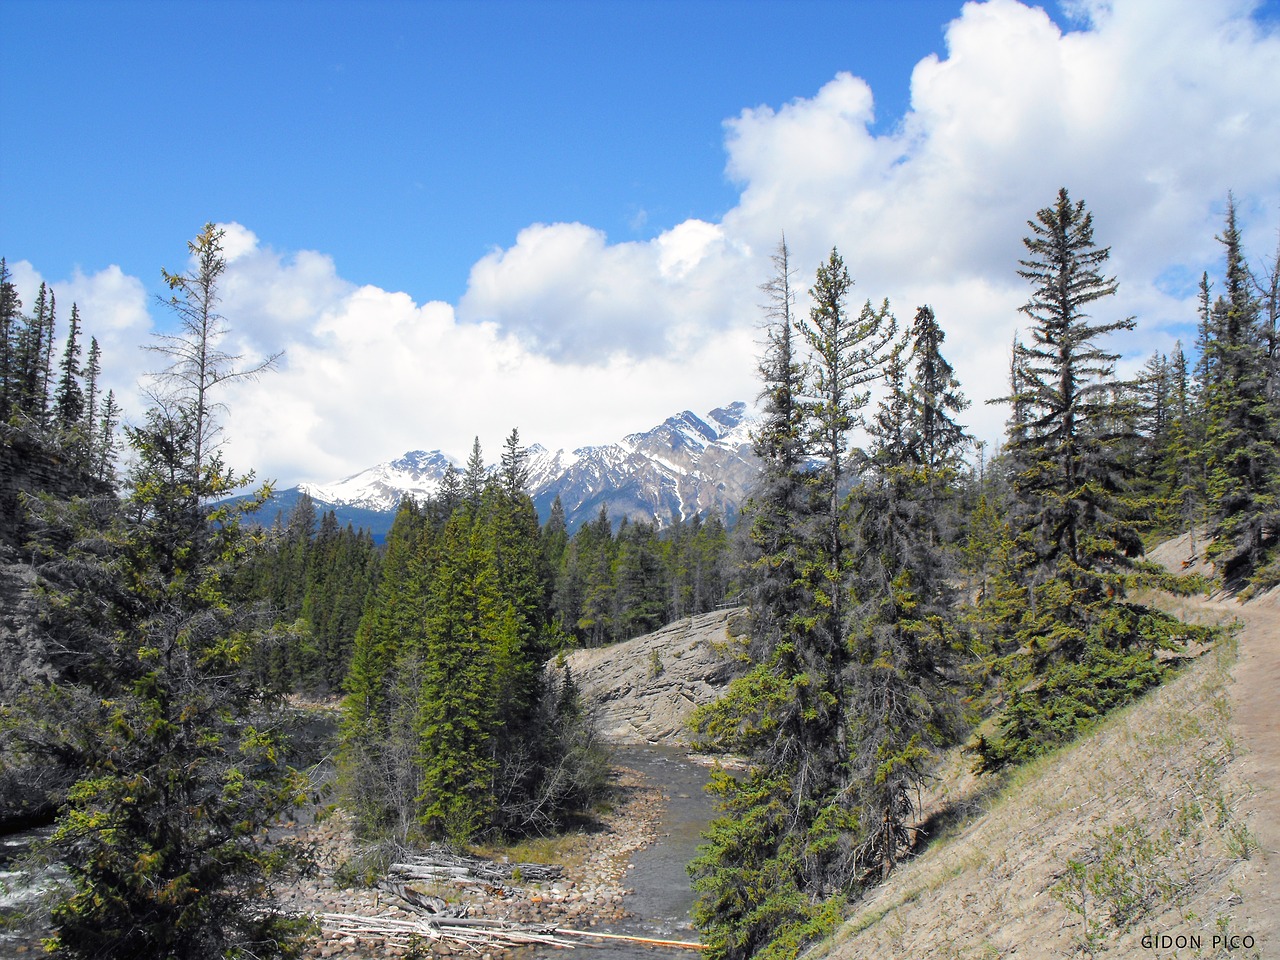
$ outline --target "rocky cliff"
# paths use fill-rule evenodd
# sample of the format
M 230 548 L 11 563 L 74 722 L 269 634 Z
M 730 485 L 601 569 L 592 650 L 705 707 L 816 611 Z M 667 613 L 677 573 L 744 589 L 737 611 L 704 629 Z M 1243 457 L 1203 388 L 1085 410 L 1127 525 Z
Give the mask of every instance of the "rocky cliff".
M 589 707 L 595 716 L 602 736 L 616 743 L 663 743 L 688 745 L 687 720 L 697 706 L 714 701 L 743 667 L 742 653 L 747 620 L 744 609 L 736 608 L 683 619 L 649 634 L 606 647 L 577 650 L 563 658 Z

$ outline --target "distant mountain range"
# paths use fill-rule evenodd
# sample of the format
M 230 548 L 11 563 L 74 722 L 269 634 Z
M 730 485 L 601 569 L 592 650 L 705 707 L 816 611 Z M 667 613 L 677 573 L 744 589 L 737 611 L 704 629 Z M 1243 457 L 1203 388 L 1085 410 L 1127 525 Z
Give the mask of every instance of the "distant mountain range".
M 559 495 L 570 531 L 597 516 L 602 505 L 616 525 L 622 518 L 668 525 L 674 520 L 717 514 L 733 522 L 760 467 L 748 436 L 755 421 L 744 402 L 735 402 L 700 416 L 685 410 L 651 429 L 605 445 L 553 451 L 536 444 L 528 448 L 529 492 L 543 521 Z M 330 484 L 306 484 L 276 493 L 262 516 L 271 517 L 274 509 L 287 513 L 305 491 L 322 511 L 333 509 L 341 523 L 369 529 L 379 540 L 385 535 L 404 496 L 423 498 L 435 495 L 450 464 L 461 470 L 461 464 L 440 451 L 417 450 Z

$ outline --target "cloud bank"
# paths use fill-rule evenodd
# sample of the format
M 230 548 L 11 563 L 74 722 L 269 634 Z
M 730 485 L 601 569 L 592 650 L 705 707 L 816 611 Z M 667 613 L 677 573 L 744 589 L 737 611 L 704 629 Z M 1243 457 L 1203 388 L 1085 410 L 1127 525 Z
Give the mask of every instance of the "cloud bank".
M 250 358 L 285 349 L 283 369 L 227 395 L 230 459 L 284 482 L 333 479 L 423 445 L 463 456 L 477 433 L 492 453 L 513 425 L 530 441 L 569 447 L 608 440 L 686 407 L 698 410 L 753 396 L 760 283 L 769 273 L 768 258 L 784 230 L 804 286 L 832 246 L 838 246 L 856 281 L 854 298 L 888 299 L 902 321 L 930 302 L 947 332 L 947 350 L 971 399 L 970 424 L 986 440 L 997 437 L 1004 412 L 979 402 L 1003 392 L 1008 349 L 1028 292 L 1015 273 L 1027 222 L 1065 186 L 1094 212 L 1097 240 L 1111 246 L 1121 294 L 1101 309 L 1138 318 L 1139 331 L 1111 345 L 1132 365 L 1188 336 L 1199 273 L 1218 269 L 1218 233 L 1227 190 L 1235 190 L 1250 252 L 1269 257 L 1280 221 L 1280 37 L 1250 19 L 1251 3 L 1195 0 L 1098 0 L 1071 5 L 1078 27 L 1063 33 L 1043 11 L 1009 0 L 969 3 L 946 30 L 946 53 L 915 65 L 909 112 L 885 134 L 873 134 L 874 95 L 852 64 L 817 91 L 782 105 L 752 105 L 725 122 L 726 175 L 740 188 L 739 202 L 716 223 L 688 219 L 645 241 L 612 242 L 598 229 L 579 223 L 533 224 L 474 264 L 461 302 L 417 304 L 405 294 L 349 283 L 321 251 L 275 252 L 241 224 L 228 224 L 224 311 L 236 329 L 234 349 Z M 147 328 L 148 305 L 140 283 L 113 269 L 57 284 L 60 305 L 77 298 L 91 331 L 109 339 L 108 366 Z M 20 286 L 39 278 L 21 265 Z

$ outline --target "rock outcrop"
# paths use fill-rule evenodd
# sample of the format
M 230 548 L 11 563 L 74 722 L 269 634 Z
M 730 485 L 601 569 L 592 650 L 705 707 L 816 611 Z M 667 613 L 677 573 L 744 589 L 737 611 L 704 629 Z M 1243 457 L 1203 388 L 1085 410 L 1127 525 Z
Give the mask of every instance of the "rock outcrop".
M 697 706 L 714 701 L 741 671 L 746 617 L 744 609 L 736 608 L 680 620 L 652 633 L 605 647 L 576 650 L 563 658 L 604 738 L 615 743 L 651 743 L 688 745 L 687 720 Z

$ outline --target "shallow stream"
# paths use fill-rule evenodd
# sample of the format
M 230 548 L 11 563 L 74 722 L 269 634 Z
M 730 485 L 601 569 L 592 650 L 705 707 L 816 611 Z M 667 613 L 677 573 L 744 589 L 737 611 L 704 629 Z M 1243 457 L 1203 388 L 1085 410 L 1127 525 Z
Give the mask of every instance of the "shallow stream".
M 645 746 L 624 746 L 616 748 L 615 764 L 639 770 L 650 784 L 661 789 L 666 801 L 658 840 L 633 854 L 625 885 L 631 891 L 622 904 L 633 916 L 603 928 L 607 932 L 657 939 L 697 941 L 689 916 L 694 896 L 685 867 L 696 855 L 700 837 L 712 815 L 712 803 L 704 790 L 709 774 L 706 768 L 690 761 L 684 752 L 673 747 Z M 683 956 L 693 958 L 700 954 L 689 951 L 630 944 L 578 947 L 570 954 L 576 960 L 592 958 L 619 960 Z M 539 951 L 539 958 L 556 956 L 552 951 Z
M 38 945 L 29 934 L 17 934 L 10 931 L 10 923 L 39 898 L 51 885 L 52 877 L 48 875 L 32 877 L 30 873 L 18 869 L 21 859 L 26 856 L 34 845 L 48 838 L 54 828 L 44 827 L 0 836 L 0 960 L 31 956 Z

